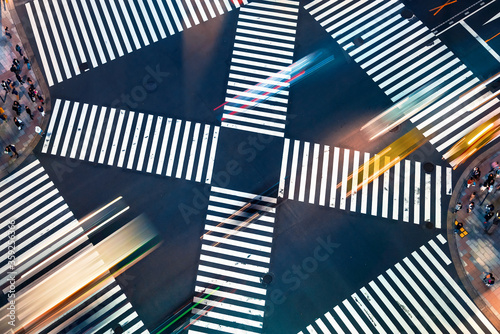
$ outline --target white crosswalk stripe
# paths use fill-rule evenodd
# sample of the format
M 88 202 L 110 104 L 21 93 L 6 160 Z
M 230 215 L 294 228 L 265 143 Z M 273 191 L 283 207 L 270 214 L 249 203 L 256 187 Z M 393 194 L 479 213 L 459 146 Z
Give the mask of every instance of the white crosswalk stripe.
M 396 103 L 410 96 L 413 101 L 426 101 L 419 110 L 415 110 L 416 114 L 408 116 L 410 120 L 421 131 L 440 152 L 450 147 L 466 134 L 500 112 L 500 100 L 496 97 L 479 109 L 474 106 L 488 94 L 488 89 L 484 86 L 475 93 L 468 96 L 460 96 L 480 82 L 478 78 L 443 44 L 441 40 L 416 18 L 406 19 L 402 17 L 401 13 L 405 6 L 397 0 L 368 2 L 361 0 L 335 1 L 329 0 L 315 0 L 303 6 L 331 36 L 360 66 L 390 99 Z
M 217 147 L 219 131 L 219 126 L 204 125 L 203 137 L 200 139 L 202 124 L 181 120 L 163 119 L 163 117 L 104 107 L 92 106 L 82 103 L 57 100 L 55 103 L 41 152 L 64 156 L 71 151 L 70 157 L 93 162 L 142 171 L 164 175 L 171 177 L 191 179 L 195 177 L 197 182 L 211 183 L 212 174 Z M 80 115 L 77 127 L 75 115 Z M 86 134 L 81 141 L 82 133 Z
M 78 75 L 83 71 L 97 67 L 124 55 L 124 49 L 129 53 L 156 42 L 192 26 L 200 24 L 199 14 L 204 22 L 208 20 L 205 10 L 211 13 L 211 19 L 216 16 L 213 10 L 214 4 L 218 9 L 219 16 L 241 6 L 237 0 L 223 0 L 224 8 L 220 5 L 220 0 L 196 0 L 196 9 L 190 0 L 161 0 L 157 1 L 133 0 L 107 1 L 103 0 L 61 1 L 62 5 L 56 0 L 36 0 L 26 3 L 27 13 L 49 87 Z M 175 28 L 170 21 L 174 20 Z
M 193 303 L 202 302 L 193 311 L 195 318 L 190 327 L 189 333 L 201 333 L 215 329 L 229 333 L 262 333 L 266 289 L 261 280 L 269 272 L 270 255 L 274 225 L 276 198 L 236 191 L 212 186 L 205 226 L 205 233 L 203 237 L 194 298 Z
M 418 224 L 430 222 L 437 228 L 442 228 L 446 213 L 441 211 L 442 196 L 449 196 L 451 192 L 451 168 L 437 165 L 431 173 L 425 172 L 421 163 L 405 160 L 399 162 L 369 183 L 361 185 L 363 181 L 368 179 L 368 165 L 370 154 L 317 144 L 295 140 L 292 144 L 290 139 L 285 137 L 279 186 L 279 197 L 324 206 L 379 216 L 385 218 Z M 380 159 L 374 159 L 374 169 L 378 170 L 389 161 L 389 157 L 385 156 L 387 162 Z M 310 146 L 314 146 L 318 153 L 323 150 L 324 154 L 305 154 L 310 151 Z M 350 195 L 351 199 L 347 198 L 349 189 L 353 189 Z M 361 190 L 361 201 L 357 200 L 357 196 Z M 324 198 L 330 198 L 330 203 L 326 203 Z M 360 156 L 364 156 L 363 163 L 360 163 Z M 317 166 L 324 166 L 319 173 Z M 299 197 L 295 196 L 299 190 Z M 424 183 L 420 184 L 423 177 Z
M 226 95 L 225 104 L 217 109 L 221 114 L 221 126 L 247 131 L 282 137 L 284 136 L 288 98 L 289 86 L 292 79 L 290 69 L 286 67 L 292 63 L 299 6 L 299 1 L 285 0 L 273 0 L 264 2 L 252 2 L 248 5 L 240 9 Z
M 10 288 L 7 284 L 9 277 L 8 272 L 12 271 L 8 256 L 7 248 L 12 235 L 10 226 L 15 226 L 15 248 L 16 294 L 21 296 L 39 280 L 44 279 L 45 275 L 33 282 L 33 278 L 54 261 L 60 259 L 67 259 L 76 248 L 90 242 L 85 238 L 80 238 L 84 231 L 38 160 L 34 160 L 14 173 L 0 181 L 0 204 L 5 208 L 0 215 L 0 237 L 3 250 L 0 259 L 1 285 L 4 294 L 8 293 Z M 117 283 L 111 278 L 107 284 L 64 314 L 44 324 L 45 328 L 37 328 L 37 333 L 82 333 L 91 329 L 96 332 L 110 325 L 120 323 L 127 334 L 139 331 L 149 333 Z M 31 284 L 21 285 L 31 279 Z M 45 261 L 50 257 L 51 261 Z
M 347 299 L 329 311 L 305 328 L 310 333 L 457 333 L 457 328 L 462 333 L 498 333 L 492 324 L 487 320 L 474 303 L 456 283 L 445 268 L 452 262 L 445 253 L 443 236 L 438 235 L 439 245 L 431 238 L 429 245 L 425 245 L 387 270 Z

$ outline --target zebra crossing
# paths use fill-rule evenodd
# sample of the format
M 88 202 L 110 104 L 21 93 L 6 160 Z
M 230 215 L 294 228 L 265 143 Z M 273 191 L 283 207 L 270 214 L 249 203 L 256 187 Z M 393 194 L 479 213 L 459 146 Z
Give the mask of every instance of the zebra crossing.
M 65 258 L 78 247 L 89 241 L 87 238 L 78 238 L 84 231 L 79 222 L 75 217 L 37 159 L 10 176 L 0 181 L 0 202 L 3 209 L 0 215 L 1 251 L 0 262 L 0 285 L 5 295 L 9 294 L 9 273 L 12 269 L 7 250 L 12 234 L 10 226 L 14 226 L 16 289 L 16 295 L 20 296 L 32 286 L 24 284 L 47 266 L 46 260 L 49 256 L 52 261 Z M 112 278 L 105 286 L 61 317 L 50 322 L 39 333 L 82 333 L 91 328 L 95 332 L 105 329 L 111 322 L 120 323 L 127 333 L 149 333 L 116 282 Z
M 193 310 L 195 320 L 191 322 L 189 333 L 199 333 L 212 330 L 234 333 L 262 333 L 262 328 L 266 293 L 266 289 L 261 280 L 269 269 L 272 240 L 274 226 L 276 198 L 237 191 L 212 186 L 206 219 L 205 233 L 202 237 L 202 244 L 195 290 L 194 303 L 202 302 Z M 209 294 L 209 298 L 201 299 L 205 294 Z
M 440 152 L 451 146 L 469 132 L 500 112 L 500 101 L 489 93 L 485 86 L 474 94 L 463 94 L 479 83 L 479 79 L 447 48 L 442 41 L 416 18 L 406 19 L 401 14 L 405 7 L 400 1 L 394 0 L 385 1 L 379 0 L 368 2 L 364 0 L 337 1 L 325 0 L 315 0 L 303 6 L 345 51 L 349 54 L 393 102 L 398 102 L 411 95 L 414 100 L 428 101 L 425 107 L 418 111 L 410 119 Z
M 102 164 L 152 173 L 201 182 L 210 183 L 212 175 L 219 133 L 219 127 L 168 118 L 112 108 L 102 107 L 57 99 L 50 120 L 41 152 Z
M 442 249 L 447 240 L 441 235 L 437 235 L 437 242 L 432 239 L 425 245 L 387 270 L 341 303 L 306 327 L 306 331 L 300 331 L 299 334 L 334 333 L 429 333 L 498 333 L 495 328 L 448 273 L 446 268 L 452 262 Z
M 289 67 L 293 61 L 295 38 L 298 18 L 299 2 L 290 0 L 273 0 L 269 1 L 256 1 L 240 8 L 231 63 L 221 126 L 246 131 L 254 132 L 283 137 L 285 127 L 291 71 Z
M 174 0 L 148 1 L 130 0 L 109 1 L 101 0 L 64 1 L 56 0 L 35 0 L 26 3 L 27 13 L 49 87 L 78 75 L 89 68 L 94 68 L 153 43 L 205 21 L 240 7 L 239 0 L 230 1 L 226 0 Z M 241 4 L 246 4 L 248 0 L 241 0 Z
M 448 167 L 436 166 L 432 173 L 425 173 L 421 162 L 406 160 L 401 161 L 378 177 L 368 183 L 370 170 L 369 161 L 372 156 L 368 153 L 324 145 L 285 138 L 279 186 L 279 197 L 334 208 L 397 220 L 418 224 L 426 222 L 432 222 L 436 228 L 442 228 L 446 213 L 441 204 L 443 195 L 452 196 L 452 169 Z M 388 161 L 375 160 L 373 172 L 380 170 Z M 348 189 L 354 189 L 349 195 Z M 357 190 L 362 183 L 361 190 Z

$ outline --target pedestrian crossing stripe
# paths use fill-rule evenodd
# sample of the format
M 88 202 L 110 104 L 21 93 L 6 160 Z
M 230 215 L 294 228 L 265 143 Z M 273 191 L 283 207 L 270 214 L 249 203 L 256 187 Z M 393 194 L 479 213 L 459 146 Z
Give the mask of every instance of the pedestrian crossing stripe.
M 430 222 L 434 224 L 436 228 L 442 228 L 442 222 L 445 218 L 447 212 L 442 212 L 442 203 L 443 195 L 451 196 L 452 192 L 452 168 L 437 165 L 432 173 L 424 172 L 422 163 L 409 160 L 402 160 L 371 182 L 367 183 L 369 172 L 368 164 L 372 155 L 368 153 L 363 153 L 316 143 L 314 144 L 285 138 L 280 177 L 278 197 L 345 210 L 407 222 L 411 221 L 416 224 Z M 375 159 L 374 170 L 378 170 L 383 162 Z M 347 189 L 354 189 L 348 197 Z M 357 173 L 360 167 L 364 167 L 362 172 Z M 350 173 L 354 176 L 349 179 Z
M 423 99 L 429 103 L 409 119 L 440 152 L 450 147 L 475 128 L 500 113 L 500 100 L 496 98 L 481 106 L 482 97 L 489 93 L 486 86 L 476 93 L 465 97 L 461 95 L 480 81 L 443 43 L 438 37 L 414 17 L 410 19 L 403 18 L 401 12 L 406 7 L 398 0 L 385 1 L 379 0 L 368 3 L 364 1 L 343 1 L 315 0 L 303 6 L 315 19 L 370 77 L 395 104 L 412 94 L 415 99 Z
M 442 247 L 446 241 L 443 236 L 439 235 L 440 246 L 432 239 L 409 256 L 400 261 L 373 280 L 333 308 L 334 312 L 328 311 L 299 333 L 356 333 L 360 332 L 369 333 L 375 332 L 382 333 L 425 333 L 429 332 L 438 333 L 444 332 L 455 333 L 457 328 L 463 333 L 498 333 L 495 328 L 448 273 L 446 266 L 452 264 Z
M 10 233 L 8 227 L 11 223 L 15 227 L 16 270 L 16 294 L 21 295 L 33 285 L 24 284 L 46 268 L 44 260 L 58 252 L 54 259 L 67 259 L 69 254 L 85 242 L 87 238 L 78 238 L 77 242 L 69 242 L 80 236 L 84 231 L 44 169 L 38 160 L 34 160 L 4 179 L 0 180 L 0 203 L 4 209 L 0 214 L 0 227 L 2 231 L 0 235 L 2 254 L 0 258 L 0 268 L 2 292 L 7 295 L 10 289 L 8 284 L 10 267 L 7 250 Z M 46 323 L 44 328 L 39 328 L 38 333 L 46 334 L 50 332 L 84 332 L 91 329 L 96 332 L 104 329 L 112 323 L 120 323 L 127 333 L 149 333 L 116 282 L 111 278 L 106 284 L 92 295 L 58 318 Z M 65 245 L 64 252 L 60 251 Z
M 102 107 L 57 99 L 55 103 L 41 151 L 42 152 L 112 166 L 179 178 L 210 184 L 212 176 L 219 133 L 219 127 L 158 116 L 113 108 Z
M 262 283 L 262 278 L 269 270 L 272 241 L 274 226 L 276 198 L 212 186 L 210 195 L 205 227 L 205 233 L 202 237 L 202 244 L 195 291 L 194 303 L 203 302 L 191 312 L 195 314 L 189 328 L 189 333 L 201 333 L 211 329 L 215 329 L 230 333 L 262 333 L 266 290 Z M 202 302 L 201 296 L 210 295 Z M 213 290 L 218 286 L 220 290 Z
M 240 9 L 237 25 L 234 47 L 230 68 L 228 85 L 221 120 L 221 126 L 246 131 L 281 137 L 284 137 L 288 100 L 290 73 L 289 65 L 293 62 L 294 49 L 299 7 L 299 2 L 290 0 L 274 0 L 263 2 L 252 2 Z
M 126 0 L 113 1 L 93 0 L 83 0 L 78 2 L 50 0 L 34 0 L 25 5 L 46 78 L 49 87 L 80 74 L 86 70 L 82 64 L 87 64 L 94 68 L 134 51 L 198 24 L 216 16 L 240 7 L 239 0 L 193 0 L 163 0 L 159 1 L 147 0 L 142 1 Z M 241 4 L 247 4 L 248 0 L 242 0 Z

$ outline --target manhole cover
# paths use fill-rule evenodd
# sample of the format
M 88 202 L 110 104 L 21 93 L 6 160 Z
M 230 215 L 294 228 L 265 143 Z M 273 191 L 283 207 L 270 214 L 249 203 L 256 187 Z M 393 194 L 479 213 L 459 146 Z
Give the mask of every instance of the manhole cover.
M 80 63 L 79 66 L 80 71 L 84 72 L 85 71 L 89 70 L 89 66 L 88 62 L 83 62 L 85 63 Z
M 399 131 L 400 129 L 400 125 L 398 125 L 396 126 L 389 131 L 389 132 L 394 133 Z
M 406 19 L 411 19 L 414 15 L 412 11 L 406 8 L 401 11 L 401 16 Z
M 272 275 L 268 273 L 269 274 L 265 274 L 261 279 L 262 284 L 267 285 L 271 283 L 273 279 L 273 276 Z
M 435 167 L 434 164 L 430 163 L 431 162 L 427 162 L 423 164 L 423 168 L 426 173 L 431 173 L 433 172 Z
M 364 44 L 364 40 L 360 37 L 356 38 L 353 41 L 354 45 L 357 46 L 362 46 L 360 45 Z
M 434 228 L 434 224 L 431 222 L 429 221 L 425 223 L 425 227 L 428 229 L 432 229 Z

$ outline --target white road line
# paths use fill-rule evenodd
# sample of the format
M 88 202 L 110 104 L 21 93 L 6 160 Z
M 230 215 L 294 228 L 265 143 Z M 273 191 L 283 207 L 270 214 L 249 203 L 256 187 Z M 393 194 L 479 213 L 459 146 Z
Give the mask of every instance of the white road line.
M 190 14 L 192 19 L 193 20 L 195 25 L 198 25 L 200 23 L 195 11 L 194 10 L 193 6 L 190 0 L 185 0 L 186 3 Z
M 169 118 L 167 120 L 163 138 L 161 147 L 160 151 L 160 155 L 157 167 L 156 174 L 161 175 L 163 169 L 164 163 L 165 158 L 168 147 L 168 143 L 170 131 L 171 130 L 172 120 L 173 119 Z
M 269 264 L 271 258 L 267 257 L 261 256 L 246 252 L 241 252 L 229 249 L 219 247 L 203 244 L 202 245 L 202 250 L 216 253 L 221 254 L 228 256 L 236 257 L 250 260 Z
M 109 14 L 105 0 L 100 0 L 100 5 L 103 11 L 105 19 L 106 19 L 107 26 L 109 27 L 110 31 L 112 37 L 119 56 L 120 57 L 124 55 L 124 53 L 119 40 L 113 23 Z M 110 53 L 110 58 L 114 60 L 114 53 L 113 56 L 112 58 Z M 112 50 L 111 46 L 110 49 Z M 95 0 L 90 0 L 93 1 Z
M 372 201 L 371 215 L 375 216 L 377 215 L 378 205 L 379 182 L 379 181 L 379 177 L 378 176 L 372 180 Z M 376 155 L 374 157 L 374 174 L 372 175 L 378 175 L 379 169 L 380 160 L 380 156 Z
M 122 14 L 125 19 L 129 33 L 131 34 L 136 50 L 140 49 L 141 45 L 139 41 L 136 33 L 126 6 L 124 0 L 118 0 L 118 2 L 121 8 Z
M 411 163 L 409 160 L 405 160 L 404 184 L 404 189 L 403 210 L 403 221 L 405 222 L 409 222 L 410 198 L 410 191 L 411 167 Z
M 360 153 L 359 151 L 354 151 L 353 170 L 352 175 L 351 194 L 351 198 L 350 211 L 355 213 L 356 209 L 357 194 L 358 182 L 358 177 Z
M 315 319 L 317 320 L 315 321 L 318 326 L 322 331 L 323 333 L 327 334 L 331 334 L 331 333 L 327 327 L 326 326 L 321 319 L 317 318 L 319 319 Z
M 500 55 L 487 44 L 464 20 L 461 20 L 460 23 L 486 50 L 499 62 L 500 62 Z
M 335 320 L 331 314 L 329 313 L 331 312 L 324 313 L 326 318 L 332 326 L 336 332 L 338 334 L 344 334 L 344 332 L 343 330 Z
M 182 141 L 180 154 L 179 156 L 176 174 L 176 178 L 181 178 L 182 174 L 187 146 L 189 135 L 190 134 L 191 122 L 186 120 L 185 124 L 183 137 Z
M 198 166 L 196 178 L 196 182 L 201 182 L 201 181 L 205 159 L 207 146 L 208 142 L 210 127 L 210 125 L 205 125 L 201 148 L 200 150 L 200 154 L 198 162 Z
M 80 114 L 80 118 L 77 127 L 77 129 L 75 137 L 73 141 L 72 148 L 70 155 L 70 158 L 74 159 L 76 156 L 77 150 L 79 146 L 80 140 L 83 130 L 84 122 L 85 120 L 88 107 L 88 104 L 84 104 L 82 110 Z
M 384 172 L 383 185 L 383 198 L 382 213 L 382 217 L 387 218 L 388 216 L 389 198 L 390 178 L 390 169 L 388 169 L 388 170 Z M 386 156 L 384 157 L 384 166 L 387 166 L 390 162 L 390 157 Z
M 214 126 L 214 130 L 212 138 L 211 148 L 209 158 L 206 176 L 205 183 L 210 184 L 211 182 L 215 159 L 218 140 L 219 130 L 219 126 Z
M 361 204 L 361 208 L 360 212 L 365 215 L 367 211 L 367 204 L 368 186 L 367 182 L 369 174 L 369 166 L 370 154 L 365 152 L 364 155 L 363 175 L 362 192 Z
M 370 286 L 381 300 L 394 317 L 400 324 L 404 329 L 405 333 L 412 334 L 414 333 L 407 323 L 401 316 L 397 311 L 392 304 L 383 293 L 380 289 L 375 283 L 376 282 L 371 281 L 369 284 Z M 403 303 L 398 306 L 402 307 Z M 395 332 L 395 333 L 400 331 L 399 330 Z
M 266 135 L 270 135 L 280 137 L 284 137 L 284 136 L 283 132 L 277 131 L 267 130 L 255 127 L 241 125 L 229 123 L 225 122 L 221 124 L 221 126 L 250 132 L 261 133 Z
M 176 25 L 178 31 L 180 32 L 184 31 L 183 30 L 182 24 L 181 24 L 171 0 L 167 0 L 167 3 L 168 7 Z M 164 17 L 167 21 L 168 20 L 168 16 L 164 15 Z
M 100 139 L 102 128 L 104 123 L 104 119 L 106 115 L 107 107 L 101 107 L 100 113 L 99 114 L 99 118 L 96 125 L 96 129 L 93 140 L 93 145 L 92 145 L 90 154 L 89 159 L 90 162 L 93 162 L 95 158 L 96 152 L 97 154 L 97 149 L 100 143 Z
M 114 118 L 116 110 L 115 108 L 111 108 L 110 110 L 110 114 L 107 121 L 107 125 L 104 138 L 103 143 L 101 147 L 101 151 L 99 157 L 98 163 L 103 164 L 104 162 L 105 156 L 107 149 L 112 128 L 113 128 Z
M 284 142 L 282 160 L 280 175 L 279 186 L 278 197 L 282 198 L 284 197 L 284 193 L 286 181 L 286 174 L 287 168 L 288 158 L 290 139 L 286 138 L 285 137 Z
M 171 23 L 164 6 L 163 1 L 159 1 L 161 2 L 157 2 L 158 5 L 163 18 L 167 25 L 167 29 L 168 29 L 170 35 L 174 35 L 175 33 Z
M 326 195 L 326 190 L 328 175 L 328 171 L 329 155 L 330 147 L 327 145 L 324 146 L 323 159 L 323 164 L 322 169 L 321 180 L 320 195 L 319 204 L 323 206 L 325 205 Z
M 89 26 L 91 35 L 93 38 L 95 44 L 102 64 L 105 64 L 107 61 L 103 51 L 103 48 L 100 43 L 98 36 L 100 36 L 102 32 L 97 33 L 96 29 L 88 8 L 87 2 L 85 0 L 81 1 L 81 2 L 86 19 L 87 23 Z M 94 12 L 94 15 L 98 16 L 98 12 Z
M 207 266 L 200 264 L 198 267 L 198 271 L 215 274 L 219 276 L 229 277 L 247 281 L 250 282 L 256 283 L 260 283 L 260 277 L 258 276 L 243 274 L 229 270 L 225 270 Z
M 361 292 L 365 298 L 370 304 L 379 316 L 385 323 L 388 326 L 392 333 L 396 333 L 399 331 L 398 330 L 391 320 L 372 296 L 364 286 L 360 290 Z M 380 334 L 381 333 L 385 333 L 384 329 L 379 325 L 376 327 Z M 370 319 L 375 319 L 375 317 L 371 317 Z M 360 300 L 362 299 L 357 298 Z
M 308 330 L 309 334 L 317 334 L 316 330 L 314 329 L 312 325 L 309 325 L 305 328 Z
M 268 270 L 268 268 L 250 264 L 243 263 L 239 261 L 229 260 L 224 259 L 217 257 L 210 256 L 202 254 L 200 256 L 200 261 L 204 261 L 219 264 L 228 267 L 234 268 L 261 273 L 266 273 Z
M 66 75 L 67 80 L 68 79 L 72 77 L 64 51 L 56 24 L 55 23 L 51 8 L 50 9 L 50 4 L 46 3 L 44 5 L 44 9 L 46 9 L 47 13 L 47 15 L 53 35 L 57 48 L 58 51 L 59 49 L 59 56 L 61 57 L 61 61 Z
M 144 45 L 147 46 L 150 44 L 144 28 L 134 3 L 133 0 L 128 0 L 128 2 L 132 12 L 132 14 L 136 22 L 137 27 L 139 28 L 139 32 L 142 38 Z
M 182 124 L 182 120 L 178 120 L 177 119 L 176 124 L 174 131 L 171 147 L 168 163 L 166 172 L 166 176 L 170 177 L 172 173 L 175 156 L 176 153 L 180 130 Z
M 355 293 L 351 294 L 351 298 L 355 301 L 358 306 L 363 312 L 372 325 L 379 333 L 383 334 L 387 333 L 385 331 L 379 323 L 376 318 L 371 312 L 368 307 L 364 304 L 359 296 Z M 351 307 L 353 311 L 355 309 Z M 360 320 L 362 321 L 361 317 Z
M 448 265 L 452 263 L 451 261 L 442 250 L 442 249 L 438 247 L 438 245 L 433 241 L 435 240 L 430 240 L 429 243 L 434 250 L 441 258 L 446 265 Z M 440 236 L 442 235 L 437 235 Z
M 135 113 L 136 112 L 130 111 L 128 114 L 128 118 L 124 136 L 122 143 L 121 149 L 118 162 L 117 167 L 121 168 L 123 165 L 124 160 L 131 130 L 132 125 Z
M 346 308 L 354 319 L 357 324 L 361 327 L 364 332 L 364 333 L 368 333 L 371 334 L 372 332 L 352 306 L 346 298 L 342 303 Z
M 302 202 L 304 201 L 307 176 L 308 162 L 310 143 L 308 142 L 304 142 L 303 154 L 301 170 L 300 183 L 299 194 L 298 201 Z
M 357 334 L 358 332 L 354 326 L 352 324 L 344 313 L 339 306 L 335 306 L 334 309 L 334 310 L 340 318 L 345 326 L 348 328 L 350 333 L 353 334 Z
M 80 59 L 80 62 L 83 63 L 87 62 L 86 56 L 83 50 L 83 47 L 78 33 L 73 19 L 73 16 L 70 11 L 68 4 L 68 2 L 64 1 L 62 1 L 63 8 L 65 13 L 65 18 L 68 20 L 69 26 L 71 30 L 71 35 L 75 42 Z M 70 44 L 66 46 L 69 48 L 71 44 Z
M 462 314 L 475 331 L 475 333 L 484 333 L 484 332 L 475 321 L 473 317 L 467 316 L 469 312 L 465 310 L 462 305 L 444 284 L 442 279 L 437 276 L 420 256 L 416 251 L 411 254 L 429 276 L 433 282 L 440 288 L 443 293 L 454 306 L 458 310 L 458 314 Z M 448 283 L 462 299 L 465 303 L 492 333 L 497 333 L 496 329 L 492 326 L 482 313 L 470 299 L 454 281 L 452 277 L 439 264 L 427 250 L 424 246 L 422 250 L 428 257 L 433 263 L 444 278 L 444 281 Z M 405 258 L 405 262 L 411 269 L 415 268 L 411 263 L 409 259 Z M 414 272 L 417 272 L 416 268 Z
M 400 162 L 397 162 L 395 166 L 394 167 L 394 180 L 393 201 L 393 217 L 391 217 L 395 220 L 399 220 L 399 202 L 400 182 Z
M 111 6 L 112 11 L 120 32 L 122 38 L 125 44 L 125 47 L 128 53 L 132 53 L 132 48 L 130 42 L 128 38 L 122 22 L 121 17 L 116 6 L 115 1 L 108 2 Z M 108 26 L 112 27 L 113 24 L 110 22 L 108 22 Z M 105 0 L 101 0 L 101 4 L 105 4 L 106 2 Z
M 431 219 L 431 175 L 426 173 L 425 174 L 425 202 L 424 221 L 428 223 Z
M 154 163 L 160 134 L 162 126 L 163 117 L 162 116 L 158 116 L 157 118 L 154 132 L 152 145 L 149 156 L 148 161 L 146 172 L 148 173 L 152 173 L 152 170 Z
M 57 0 L 52 0 L 52 4 L 54 8 L 58 23 L 59 23 L 64 40 L 65 44 L 67 47 L 72 66 L 74 71 L 76 75 L 80 75 L 80 72 L 74 51 L 68 34 L 68 30 L 65 25 L 63 17 Z M 50 5 L 46 4 L 47 8 Z M 61 46 L 60 50 L 63 50 Z
M 138 3 L 145 21 L 148 28 L 148 30 L 153 40 L 153 42 L 157 42 L 158 38 L 155 31 L 153 27 L 148 13 L 144 5 L 144 1 L 139 1 Z M 151 5 L 151 1 L 149 1 L 150 8 L 154 18 L 156 19 L 157 18 L 156 11 L 153 6 L 152 8 Z M 162 29 L 161 25 L 158 25 L 158 28 L 162 30 Z
M 84 160 L 86 155 L 87 149 L 90 142 L 90 136 L 91 138 L 94 123 L 95 117 L 97 113 L 97 108 L 99 108 L 95 105 L 93 105 L 91 110 L 89 122 L 86 125 L 87 127 L 85 135 L 83 141 L 82 149 L 80 153 L 79 160 Z
M 211 192 L 217 192 L 222 193 L 228 195 L 246 198 L 249 199 L 257 199 L 260 201 L 265 201 L 273 204 L 277 203 L 277 199 L 273 197 L 263 196 L 245 192 L 238 191 L 212 186 L 211 190 L 213 191 Z
M 184 23 L 187 28 L 191 28 L 191 24 L 189 20 L 186 12 L 183 6 L 181 1 L 180 0 L 176 0 L 177 6 L 180 12 L 183 19 Z M 221 14 L 222 16 L 222 13 Z
M 349 168 L 349 158 L 350 150 L 348 149 L 344 149 L 343 167 L 342 171 L 341 192 L 339 207 L 341 210 L 345 210 L 346 206 L 346 201 L 347 187 Z
M 452 195 L 452 168 L 448 167 L 446 167 L 446 195 Z
M 62 156 L 66 156 L 66 154 L 71 137 L 73 132 L 74 124 L 79 106 L 79 105 L 78 101 L 73 104 L 73 108 L 71 114 L 70 120 L 67 128 L 65 137 L 60 155 Z
M 201 15 L 204 22 L 208 20 L 208 18 L 202 5 L 200 0 L 195 0 L 196 6 Z
M 164 29 L 162 25 L 155 7 L 152 0 L 148 0 L 148 5 L 150 9 L 150 10 L 153 14 L 153 19 L 154 17 L 156 27 L 159 29 L 160 35 L 162 39 L 166 38 L 167 37 Z M 143 15 L 145 16 L 148 14 L 144 12 L 143 11 Z M 163 7 L 163 4 L 161 4 L 161 7 Z M 157 40 L 158 39 L 154 40 L 156 42 Z
M 45 74 L 47 78 L 47 82 L 49 86 L 53 86 L 54 82 L 50 70 L 45 52 L 45 50 L 41 41 L 40 36 L 38 29 L 37 23 L 36 23 L 30 3 L 26 3 L 26 8 L 29 19 L 31 23 L 31 26 L 36 43 L 38 47 L 39 53 L 43 66 Z
M 139 154 L 138 163 L 136 169 L 136 170 L 141 171 L 144 163 L 145 154 L 147 149 L 149 139 L 154 116 L 150 114 L 147 119 L 146 126 L 142 141 L 141 146 L 139 149 Z
M 130 152 L 128 159 L 127 166 L 128 169 L 132 169 L 133 167 L 134 162 L 137 148 L 138 148 L 139 140 L 139 136 L 141 131 L 144 115 L 144 113 L 138 113 L 138 116 L 136 124 L 131 147 Z M 143 148 L 139 148 L 140 151 Z
M 98 66 L 97 61 L 95 57 L 93 49 L 88 36 L 82 16 L 79 9 L 79 6 L 75 3 L 73 7 L 77 21 L 79 25 L 80 33 L 82 34 L 85 45 L 90 57 L 92 65 L 94 68 Z
M 65 121 L 67 116 L 67 112 L 70 104 L 70 101 L 65 101 L 59 122 L 58 124 L 57 131 L 53 144 L 51 152 L 52 155 L 56 155 L 61 137 L 64 130 Z
M 260 16 L 247 15 L 243 14 L 239 14 L 239 19 L 247 20 L 251 20 L 261 22 L 272 23 L 272 24 L 289 26 L 293 27 L 297 27 L 297 22 L 293 22 L 282 20 L 278 20 L 264 17 Z
M 335 207 L 336 197 L 337 186 L 338 174 L 339 160 L 340 150 L 337 146 L 334 149 L 334 155 L 332 169 L 332 178 L 331 185 L 330 198 L 330 202 L 329 206 L 333 208 Z
M 436 196 L 435 201 L 436 199 L 435 206 L 436 204 L 435 213 L 435 224 L 436 228 L 441 228 L 441 193 L 442 167 L 438 165 L 436 167 Z
M 185 175 L 186 180 L 191 180 L 196 153 L 197 145 L 200 131 L 201 125 L 200 123 L 196 123 L 193 132 L 193 137 L 191 143 L 191 147 L 188 164 L 187 168 L 186 177 Z
M 204 235 L 203 238 L 205 240 L 229 245 L 252 250 L 261 252 L 266 253 L 270 253 L 271 251 L 271 247 L 267 247 L 258 245 L 253 243 L 244 242 L 227 238 L 218 237 L 208 234 L 210 235 Z
M 421 166 L 420 162 L 415 162 L 415 174 L 414 181 L 415 179 L 414 190 L 414 224 L 420 224 L 420 209 L 421 177 Z
M 214 18 L 216 15 L 211 4 L 209 0 L 204 0 L 204 2 L 209 11 L 211 18 Z
M 298 165 L 298 159 L 299 153 L 300 143 L 299 139 L 294 141 L 294 146 L 292 160 L 291 172 L 290 176 L 289 187 L 288 198 L 292 200 L 294 199 L 295 189 L 296 178 Z
M 116 154 L 116 153 L 118 146 L 118 142 L 123 124 L 125 114 L 125 110 L 120 110 L 119 115 L 118 122 L 116 127 L 114 136 L 111 148 L 110 155 L 108 161 L 108 165 L 111 166 L 113 165 Z
M 114 60 L 115 58 L 114 52 L 103 22 L 96 3 L 96 0 L 90 0 L 92 10 L 96 18 L 99 28 L 99 34 L 101 34 L 102 35 L 104 44 L 106 47 L 110 60 Z M 105 58 L 104 61 L 105 63 Z

